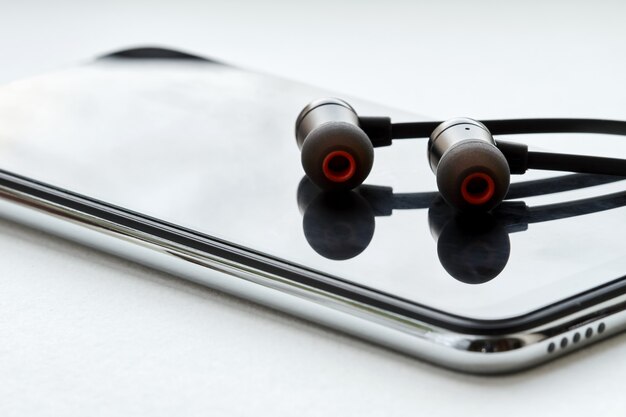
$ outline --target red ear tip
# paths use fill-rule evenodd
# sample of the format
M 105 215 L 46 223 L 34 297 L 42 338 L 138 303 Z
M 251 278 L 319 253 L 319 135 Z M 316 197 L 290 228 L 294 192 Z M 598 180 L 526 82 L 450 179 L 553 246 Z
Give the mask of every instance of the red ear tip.
M 476 172 L 466 176 L 461 185 L 461 193 L 464 200 L 471 205 L 481 205 L 489 202 L 495 193 L 495 182 L 491 176 L 482 172 Z
M 329 180 L 336 183 L 341 183 L 350 180 L 354 175 L 356 171 L 356 163 L 354 157 L 348 152 L 341 150 L 331 151 L 324 159 L 322 166 L 324 176 Z

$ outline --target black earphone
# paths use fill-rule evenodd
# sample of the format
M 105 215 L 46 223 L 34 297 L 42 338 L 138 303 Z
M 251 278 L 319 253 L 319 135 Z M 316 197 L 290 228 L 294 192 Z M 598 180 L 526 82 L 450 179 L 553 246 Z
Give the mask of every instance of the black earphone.
M 360 117 L 347 102 L 334 98 L 315 100 L 301 111 L 296 121 L 296 140 L 301 152 L 301 161 L 306 174 L 316 185 L 325 190 L 345 190 L 357 187 L 367 178 L 373 165 L 375 147 L 390 146 L 393 139 L 428 138 L 428 161 L 437 181 L 440 194 L 451 206 L 460 211 L 489 211 L 502 202 L 508 191 L 511 174 L 523 174 L 528 169 L 535 169 L 626 176 L 626 160 L 622 159 L 529 151 L 525 144 L 495 140 L 492 135 L 543 133 L 592 133 L 626 135 L 626 121 L 588 119 L 521 119 L 478 121 L 466 118 L 459 118 L 441 122 L 392 123 L 389 117 Z

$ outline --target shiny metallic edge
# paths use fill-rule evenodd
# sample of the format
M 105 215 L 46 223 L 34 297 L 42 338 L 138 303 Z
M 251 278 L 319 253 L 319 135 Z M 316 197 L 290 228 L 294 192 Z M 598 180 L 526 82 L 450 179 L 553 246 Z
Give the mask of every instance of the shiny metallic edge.
M 344 100 L 337 98 L 323 98 L 315 100 L 307 104 L 301 111 L 297 117 L 295 125 L 296 134 L 297 136 L 297 131 L 304 118 L 308 115 L 308 113 L 318 107 L 326 105 L 338 105 L 346 108 L 352 112 L 356 114 L 356 112 L 352 106 Z
M 0 216 L 181 277 L 354 335 L 445 367 L 471 373 L 490 374 L 517 371 L 552 359 L 624 330 L 626 326 L 626 293 L 560 318 L 547 324 L 517 333 L 495 335 L 463 334 L 394 313 L 286 279 L 278 275 L 270 273 L 127 227 L 123 225 L 28 194 L 4 185 L 0 187 Z M 574 344 L 571 339 L 576 332 L 582 333 L 582 340 Z M 593 329 L 594 337 L 586 339 L 584 333 L 588 327 Z M 563 338 L 570 340 L 566 348 L 559 347 Z M 606 329 L 602 334 L 598 334 L 599 323 L 603 323 Z M 555 343 L 555 350 L 549 354 L 548 345 Z
M 301 112 L 296 120 L 295 129 L 295 136 L 297 145 L 301 149 L 306 138 L 310 133 L 318 127 L 328 122 L 345 122 L 358 126 L 359 120 L 355 110 L 345 101 L 337 98 L 324 98 L 309 103 Z

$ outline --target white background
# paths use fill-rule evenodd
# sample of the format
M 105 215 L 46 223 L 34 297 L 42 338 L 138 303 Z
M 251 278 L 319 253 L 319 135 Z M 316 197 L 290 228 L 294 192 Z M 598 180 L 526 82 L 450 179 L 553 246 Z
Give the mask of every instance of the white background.
M 534 370 L 503 377 L 476 377 L 450 372 L 291 317 L 63 241 L 23 227 L 0 221 L 0 416 L 21 415 L 421 415 L 434 416 L 487 414 L 525 415 L 550 410 L 552 415 L 623 415 L 626 408 L 622 381 L 626 371 L 626 335 L 619 336 Z M 177 47 L 257 70 L 277 74 L 439 118 L 462 115 L 474 117 L 568 116 L 626 118 L 626 3 L 614 2 L 437 2 L 351 2 L 327 1 L 248 3 L 179 0 L 170 4 L 154 1 L 11 2 L 0 0 L 0 82 L 66 67 L 94 55 L 124 47 L 149 44 Z

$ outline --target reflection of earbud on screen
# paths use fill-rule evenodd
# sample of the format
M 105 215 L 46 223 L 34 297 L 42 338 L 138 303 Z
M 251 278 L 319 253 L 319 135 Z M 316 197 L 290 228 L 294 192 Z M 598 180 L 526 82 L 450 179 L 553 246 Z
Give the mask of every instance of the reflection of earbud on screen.
M 301 182 L 298 189 L 298 203 L 303 219 L 303 228 L 305 237 L 312 248 L 321 255 L 329 259 L 338 260 L 344 260 L 352 258 L 360 254 L 369 244 L 374 234 L 375 222 L 373 210 L 366 200 L 356 192 L 322 192 L 305 177 Z
M 511 247 L 508 232 L 493 216 L 487 213 L 482 213 L 471 216 L 455 214 L 442 199 L 437 199 L 429 209 L 428 216 L 430 230 L 437 244 L 437 253 L 442 266 L 451 276 L 460 281 L 469 284 L 480 284 L 490 281 L 501 273 L 508 261 Z
M 428 219 L 431 233 L 437 244 L 438 257 L 445 270 L 454 278 L 464 283 L 473 284 L 485 283 L 499 275 L 507 264 L 511 248 L 509 233 L 527 230 L 528 224 L 560 219 L 612 209 L 626 205 L 626 192 L 557 204 L 529 208 L 522 202 L 505 202 L 491 213 L 460 214 L 447 205 L 437 193 L 394 193 L 390 187 L 374 186 L 361 186 L 352 191 L 334 192 L 324 192 L 305 177 L 299 184 L 297 197 L 300 210 L 303 216 L 303 228 L 306 239 L 312 248 L 322 256 L 335 260 L 343 260 L 353 258 L 364 251 L 373 238 L 376 216 L 390 216 L 395 209 L 419 209 L 428 208 Z M 622 177 L 575 174 L 554 178 L 512 184 L 509 190 L 508 198 L 521 198 L 583 188 L 622 180 Z

